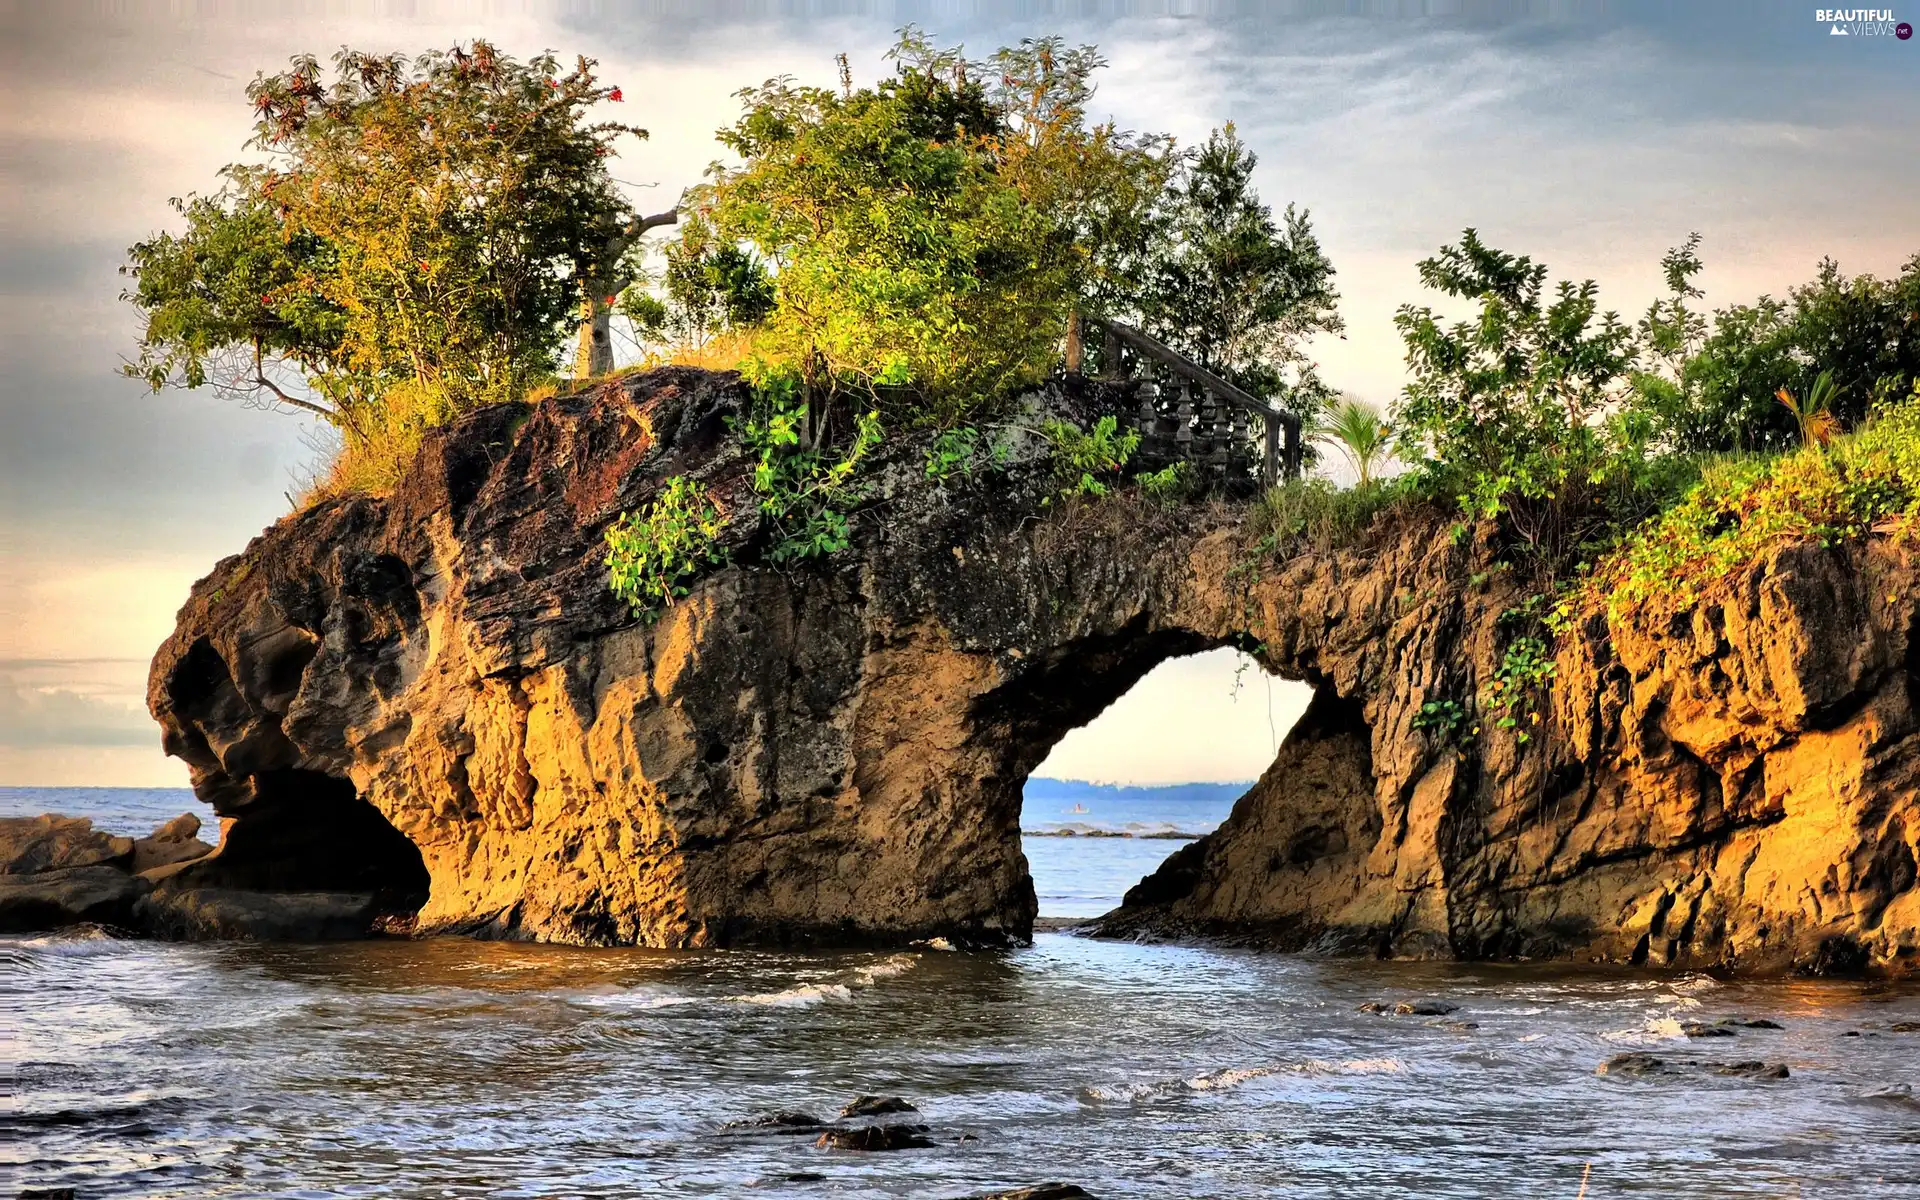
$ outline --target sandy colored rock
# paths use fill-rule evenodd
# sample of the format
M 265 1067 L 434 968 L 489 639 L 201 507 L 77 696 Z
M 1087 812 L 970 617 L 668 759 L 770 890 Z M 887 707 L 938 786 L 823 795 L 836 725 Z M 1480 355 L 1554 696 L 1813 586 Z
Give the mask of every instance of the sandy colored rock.
M 917 447 L 883 449 L 853 552 L 789 570 L 758 565 L 754 498 L 728 426 L 744 396 L 733 377 L 677 368 L 629 377 L 579 396 L 481 411 L 434 435 L 392 497 L 336 500 L 283 520 L 196 586 L 150 674 L 149 706 L 224 826 L 220 848 L 169 879 L 181 886 L 378 893 L 387 910 L 416 906 L 418 930 L 600 944 L 1007 942 L 1028 937 L 1036 908 L 1018 833 L 1021 784 L 1052 747 L 1167 658 L 1228 645 L 1259 645 L 1266 669 L 1316 689 L 1308 714 L 1221 830 L 1176 852 L 1102 927 L 1117 936 L 1217 936 L 1274 946 L 1397 956 L 1538 957 L 1761 969 L 1905 971 L 1920 953 L 1917 589 L 1911 551 L 1884 538 L 1839 548 L 1787 544 L 1699 605 L 1570 630 L 1525 742 L 1474 711 L 1504 652 L 1501 614 L 1526 598 L 1484 535 L 1454 540 L 1449 514 L 1389 513 L 1357 547 L 1278 560 L 1255 550 L 1226 505 L 1166 511 L 1124 498 L 1039 512 L 1040 471 L 928 487 Z M 731 518 L 722 543 L 734 556 L 652 624 L 636 621 L 606 588 L 603 534 L 678 474 L 702 481 Z M 1414 726 L 1424 704 L 1458 702 L 1483 729 L 1452 740 Z
M 36 817 L 0 818 L 0 876 L 19 875 L 93 867 L 124 867 L 132 861 L 134 840 L 93 829 L 90 819 L 46 814 Z

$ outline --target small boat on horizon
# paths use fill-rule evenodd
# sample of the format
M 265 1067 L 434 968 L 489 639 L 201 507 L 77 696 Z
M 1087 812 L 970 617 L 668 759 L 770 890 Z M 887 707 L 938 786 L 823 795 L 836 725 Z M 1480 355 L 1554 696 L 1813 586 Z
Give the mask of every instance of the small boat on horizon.
M 1091 811 L 1082 804 L 1076 803 L 1070 811 L 1073 814 L 1085 814 Z

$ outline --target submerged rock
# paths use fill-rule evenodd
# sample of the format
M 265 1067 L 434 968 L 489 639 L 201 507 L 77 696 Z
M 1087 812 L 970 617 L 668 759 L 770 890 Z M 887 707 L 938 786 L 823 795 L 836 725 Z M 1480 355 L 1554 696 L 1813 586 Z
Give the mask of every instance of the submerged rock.
M 1444 1016 L 1458 1010 L 1458 1006 L 1442 1002 L 1426 1001 L 1417 1002 L 1399 1002 L 1394 1007 L 1394 1012 L 1399 1015 Z
M 815 1144 L 818 1148 L 870 1152 L 878 1152 L 931 1147 L 935 1144 L 926 1135 L 929 1129 L 926 1125 L 892 1123 L 830 1129 L 820 1135 Z
M 824 1123 L 810 1114 L 798 1111 L 778 1111 L 726 1122 L 721 1128 L 724 1133 L 810 1134 L 823 1127 Z
M 1755 1060 L 1728 1063 L 1687 1059 L 1683 1060 L 1667 1060 L 1642 1052 L 1616 1054 L 1598 1066 L 1595 1073 L 1600 1075 L 1637 1077 L 1680 1074 L 1689 1071 L 1718 1075 L 1770 1080 L 1790 1078 L 1789 1067 L 1783 1063 L 1770 1064 Z
M 1723 1023 L 1708 1024 L 1700 1022 L 1683 1022 L 1680 1027 L 1683 1035 L 1691 1039 L 1728 1038 L 1736 1036 L 1734 1029 Z
M 840 1117 L 845 1118 L 852 1118 L 918 1111 L 916 1107 L 902 1098 L 895 1096 L 884 1097 L 868 1095 L 860 1097 L 850 1102 L 840 1110 Z
M 1666 1069 L 1665 1061 L 1653 1055 L 1641 1052 L 1628 1052 L 1614 1055 L 1598 1066 L 1595 1073 L 1601 1075 L 1617 1075 L 1636 1076 L 1660 1073 Z
M 1097 1200 L 1092 1194 L 1075 1185 L 1060 1183 L 1048 1183 L 975 1196 L 970 1200 Z
M 1125 495 L 1041 510 L 1048 472 L 1031 464 L 931 488 L 921 445 L 900 439 L 874 452 L 872 504 L 854 515 L 851 550 L 797 567 L 769 567 L 751 470 L 730 430 L 748 395 L 737 376 L 666 367 L 537 404 L 482 409 L 431 435 L 390 496 L 335 499 L 283 519 L 196 585 L 150 672 L 148 705 L 225 828 L 220 850 L 185 866 L 178 887 L 376 894 L 419 929 L 591 944 L 1005 944 L 1030 936 L 1036 905 L 1018 833 L 1022 782 L 1056 744 L 1169 657 L 1257 642 L 1263 669 L 1312 684 L 1315 698 L 1268 770 L 1217 831 L 1180 849 L 1098 926 L 1110 936 L 1210 936 L 1280 947 L 1400 957 L 1548 957 L 1671 965 L 1898 971 L 1920 961 L 1919 583 L 1910 552 L 1881 537 L 1835 546 L 1783 543 L 1693 607 L 1582 619 L 1555 641 L 1556 671 L 1526 732 L 1423 722 L 1430 705 L 1471 706 L 1499 671 L 1525 585 L 1488 527 L 1456 539 L 1453 511 L 1394 508 L 1350 547 L 1272 547 L 1229 505 L 1146 506 Z M 725 517 L 716 565 L 653 622 L 638 620 L 607 588 L 604 533 L 624 513 L 642 510 L 677 476 L 702 484 Z

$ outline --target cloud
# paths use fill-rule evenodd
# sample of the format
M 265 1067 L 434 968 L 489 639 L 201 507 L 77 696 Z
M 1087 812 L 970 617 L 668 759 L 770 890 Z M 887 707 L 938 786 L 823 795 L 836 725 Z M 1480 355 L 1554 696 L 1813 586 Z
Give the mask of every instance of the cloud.
M 0 665 L 0 745 L 12 748 L 158 746 L 159 730 L 152 718 L 143 710 L 123 700 L 105 698 L 68 687 L 34 685 L 27 680 L 34 667 L 66 668 L 80 664 L 47 660 L 10 660 L 9 665 Z

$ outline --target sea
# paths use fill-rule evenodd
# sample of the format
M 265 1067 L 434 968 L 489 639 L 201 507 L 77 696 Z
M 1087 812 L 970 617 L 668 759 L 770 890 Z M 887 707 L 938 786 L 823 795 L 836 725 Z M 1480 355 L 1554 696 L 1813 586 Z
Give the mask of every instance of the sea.
M 590 949 L 448 939 L 304 945 L 133 942 L 83 930 L 0 938 L 0 1197 L 963 1197 L 1056 1180 L 1101 1197 L 1920 1197 L 1920 985 L 1879 981 L 1721 978 L 1702 973 L 1559 965 L 1375 962 L 1038 934 L 1030 948 L 982 954 L 930 948 L 860 953 Z M 1240 786 L 1128 789 L 1032 780 L 1021 824 L 1044 916 L 1070 918 L 1102 912 L 1167 855 L 1224 819 Z M 183 789 L 0 789 L 0 816 L 62 811 L 132 835 L 199 804 Z M 903 1097 L 915 1110 L 884 1119 L 925 1126 L 919 1148 L 870 1153 L 817 1146 L 815 1133 L 750 1123 L 773 1112 L 828 1119 L 865 1095 Z M 1611 1056 L 1639 1052 L 1665 1064 L 1643 1077 L 1595 1073 Z M 1718 1073 L 1714 1064 L 1785 1064 L 1785 1079 Z M 1686 1024 L 1743 1021 L 1728 1037 L 1688 1038 Z M 1398 1002 L 1452 1011 L 1395 1016 Z

